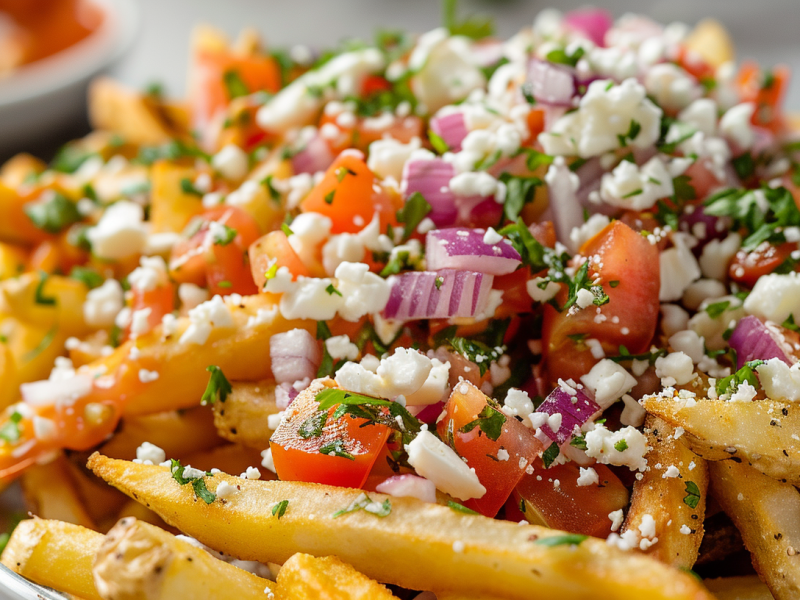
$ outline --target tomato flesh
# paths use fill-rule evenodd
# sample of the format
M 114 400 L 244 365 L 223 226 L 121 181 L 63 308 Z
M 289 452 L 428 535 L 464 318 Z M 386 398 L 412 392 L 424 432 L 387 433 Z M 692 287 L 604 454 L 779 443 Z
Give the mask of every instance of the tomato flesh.
M 762 244 L 751 252 L 738 251 L 732 260 L 728 270 L 729 277 L 734 281 L 750 288 L 754 287 L 757 281 L 761 276 L 770 274 L 790 258 L 792 253 L 798 249 L 798 244 L 794 242 L 787 242 L 776 246 L 769 244 Z
M 530 430 L 514 418 L 505 418 L 499 437 L 494 441 L 479 426 L 466 433 L 459 430 L 475 420 L 489 405 L 487 397 L 473 385 L 463 382 L 456 386 L 445 406 L 446 416 L 437 423 L 437 430 L 443 441 L 451 439 L 457 453 L 467 460 L 468 467 L 472 467 L 487 491 L 483 497 L 463 502 L 466 506 L 486 516 L 494 517 L 506 501 L 515 487 L 525 474 L 525 468 L 536 459 L 543 447 Z

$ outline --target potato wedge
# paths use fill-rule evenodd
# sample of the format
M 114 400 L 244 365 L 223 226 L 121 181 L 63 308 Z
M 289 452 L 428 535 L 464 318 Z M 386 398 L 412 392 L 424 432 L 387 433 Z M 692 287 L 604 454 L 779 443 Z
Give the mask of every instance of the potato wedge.
M 59 331 L 68 336 L 82 336 L 91 331 L 84 322 L 83 307 L 88 290 L 85 284 L 75 279 L 55 275 L 47 276 L 42 285 L 42 276 L 38 273 L 26 273 L 0 284 L 0 302 L 14 316 L 24 322 L 47 328 L 58 327 Z M 46 301 L 37 301 L 41 297 Z
M 274 584 L 216 558 L 205 551 L 154 526 L 132 518 L 125 518 L 109 531 L 98 551 L 93 570 L 97 589 L 103 597 L 118 600 L 173 600 L 185 598 L 207 598 L 217 600 L 264 600 L 265 592 L 273 590 Z
M 198 195 L 185 193 L 182 188 L 181 181 L 186 178 L 193 182 L 197 174 L 196 170 L 192 167 L 177 165 L 167 161 L 158 161 L 153 166 L 151 172 L 151 211 L 150 216 L 153 229 L 157 232 L 181 232 L 192 217 L 199 214 L 204 210 L 201 199 Z
M 85 468 L 85 461 L 79 461 L 78 456 L 73 456 L 65 460 L 67 471 L 78 495 L 92 522 L 96 524 L 99 531 L 106 531 L 116 522 L 118 513 L 121 508 L 129 499 L 117 490 L 109 486 L 103 481 Z
M 36 583 L 46 586 L 89 600 L 102 600 L 95 587 L 92 574 L 92 566 L 96 554 L 103 540 L 103 535 L 73 524 L 36 518 L 23 521 L 15 528 L 0 559 L 5 566 Z
M 694 406 L 686 406 L 670 399 L 649 397 L 644 399 L 643 405 L 648 412 L 661 418 L 674 427 L 683 427 L 686 433 L 681 438 L 695 453 L 709 461 L 716 461 L 735 458 L 745 462 L 770 477 L 800 485 L 800 438 L 797 434 L 800 430 L 800 409 L 792 404 L 773 401 L 737 402 L 728 402 L 716 400 L 698 400 Z
M 649 515 L 654 517 L 657 541 L 644 552 L 661 561 L 676 567 L 691 568 L 695 563 L 702 538 L 708 482 L 707 464 L 675 438 L 675 430 L 661 419 L 648 415 L 645 424 L 649 446 L 654 449 L 646 456 L 650 469 L 643 474 L 643 478 L 635 482 L 630 506 L 624 528 L 638 530 L 644 516 Z M 678 468 L 681 474 L 676 477 L 664 477 L 670 466 Z M 687 488 L 692 481 L 697 489 L 697 494 L 688 495 Z
M 706 585 L 715 595 L 718 600 L 772 600 L 773 597 L 768 588 L 757 576 L 752 575 L 750 576 L 742 576 L 711 579 L 703 580 Z
M 348 564 L 332 556 L 317 558 L 308 554 L 296 553 L 281 568 L 277 577 L 275 594 L 276 600 L 390 600 L 396 598 L 387 588 L 362 574 Z
M 266 380 L 255 383 L 245 382 L 232 382 L 232 390 L 224 403 L 215 403 L 213 407 L 214 413 L 214 421 L 219 435 L 232 442 L 262 450 L 269 447 L 269 440 L 273 432 L 269 427 L 269 416 L 279 412 L 275 399 L 275 381 Z
M 91 529 L 97 528 L 82 502 L 68 471 L 66 460 L 62 455 L 48 464 L 32 466 L 22 474 L 21 482 L 24 496 L 30 512 L 35 515 L 44 519 L 61 521 L 78 525 Z
M 751 553 L 754 566 L 776 599 L 781 600 L 800 598 L 800 491 L 788 484 L 777 481 L 760 473 L 751 467 L 731 461 L 709 463 L 713 494 L 741 532 L 745 545 Z
M 595 598 L 599 590 L 619 600 L 638 598 L 711 599 L 710 594 L 693 578 L 647 557 L 614 549 L 601 540 L 588 539 L 576 546 L 566 543 L 550 546 L 543 538 L 560 538 L 564 533 L 535 526 L 524 526 L 465 514 L 446 507 L 423 503 L 414 499 L 372 494 L 373 501 L 391 503 L 391 514 L 382 518 L 362 510 L 334 517 L 334 513 L 346 509 L 362 496 L 360 490 L 293 482 L 244 480 L 220 474 L 206 479 L 207 488 L 215 490 L 222 480 L 240 488 L 230 499 L 207 504 L 196 499 L 191 486 L 178 486 L 168 468 L 109 459 L 96 453 L 89 458 L 88 466 L 99 476 L 158 513 L 165 521 L 204 543 L 243 560 L 283 563 L 298 551 L 320 556 L 334 555 L 353 565 L 357 570 L 374 579 L 414 589 L 496 595 L 523 600 L 534 596 L 566 599 Z M 272 515 L 272 509 L 284 500 L 289 502 L 282 517 Z

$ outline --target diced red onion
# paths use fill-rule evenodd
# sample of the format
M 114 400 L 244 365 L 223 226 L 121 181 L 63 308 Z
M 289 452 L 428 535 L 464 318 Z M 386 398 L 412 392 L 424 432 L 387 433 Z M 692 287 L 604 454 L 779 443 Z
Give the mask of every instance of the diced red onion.
M 397 497 L 411 497 L 416 498 L 424 502 L 432 503 L 436 503 L 436 488 L 433 482 L 425 478 L 410 474 L 393 476 L 376 486 L 375 491 Z
M 689 232 L 697 238 L 699 243 L 692 248 L 693 253 L 697 256 L 701 254 L 704 246 L 713 239 L 723 239 L 729 233 L 728 228 L 719 226 L 721 218 L 706 214 L 702 204 L 691 206 L 692 212 L 683 212 L 679 219 L 679 227 L 681 231 Z
M 285 382 L 276 386 L 275 391 L 276 406 L 280 410 L 285 410 L 299 394 L 298 390 L 290 383 Z
M 474 44 L 471 49 L 471 55 L 477 66 L 482 67 L 491 67 L 501 60 L 504 56 L 505 44 L 501 41 L 493 39 L 486 39 Z
M 481 313 L 487 308 L 489 295 L 493 281 L 493 276 L 473 271 L 448 270 L 433 272 L 405 272 L 391 280 L 391 288 L 389 300 L 383 314 L 385 318 L 405 321 L 421 319 L 461 317 L 473 317 Z
M 91 376 L 79 372 L 73 376 L 55 380 L 44 380 L 21 384 L 20 390 L 23 401 L 32 406 L 48 406 L 58 404 L 68 405 L 73 403 L 78 399 L 86 395 L 92 390 L 93 380 Z
M 568 68 L 534 58 L 528 65 L 528 72 L 527 81 L 531 86 L 532 93 L 537 102 L 559 106 L 571 106 L 573 97 L 575 93 L 575 86 L 574 75 Z
M 566 27 L 572 30 L 583 34 L 598 46 L 604 46 L 604 41 L 606 33 L 613 25 L 613 17 L 608 11 L 601 9 L 588 7 L 571 11 L 566 14 L 564 18 L 564 23 Z
M 493 275 L 502 275 L 514 272 L 521 263 L 521 257 L 515 248 L 505 239 L 494 245 L 484 243 L 485 229 L 448 228 L 429 231 L 426 237 L 426 257 L 428 269 L 435 271 L 446 269 L 471 270 Z
M 576 194 L 576 190 L 573 184 L 574 175 L 567 166 L 552 164 L 548 173 L 547 180 L 549 196 L 549 206 L 551 210 L 553 223 L 556 231 L 557 239 L 569 244 L 570 234 L 573 229 L 580 226 L 584 223 L 583 208 Z
M 561 387 L 556 387 L 548 396 L 541 405 L 537 408 L 537 412 L 542 412 L 552 415 L 558 413 L 562 415 L 561 425 L 556 433 L 546 424 L 541 427 L 543 433 L 560 445 L 571 439 L 576 425 L 580 427 L 594 415 L 601 411 L 600 406 L 583 391 L 579 389 L 574 389 L 575 395 L 571 394 Z
M 464 113 L 456 112 L 441 116 L 435 116 L 430 121 L 430 127 L 437 135 L 441 137 L 450 149 L 457 152 L 461 151 L 461 144 L 463 140 L 469 133 L 465 123 Z
M 737 352 L 737 369 L 742 368 L 746 362 L 753 360 L 768 360 L 776 357 L 790 366 L 796 362 L 792 356 L 791 349 L 783 339 L 780 330 L 773 326 L 767 325 L 755 316 L 749 315 L 739 321 L 729 340 L 729 345 Z
M 312 174 L 326 170 L 333 163 L 334 157 L 326 141 L 320 135 L 314 135 L 307 144 L 305 148 L 293 156 L 291 160 L 293 169 L 295 174 L 307 173 Z
M 456 175 L 453 165 L 439 158 L 430 160 L 413 160 L 406 162 L 403 171 L 403 186 L 405 198 L 408 198 L 416 192 L 420 193 L 431 206 L 432 210 L 428 215 L 438 227 L 448 226 L 454 224 L 458 215 L 453 192 L 449 188 L 450 180 Z
M 440 415 L 444 407 L 444 401 L 440 401 L 433 404 L 416 406 L 408 406 L 407 409 L 422 422 L 430 424 L 434 423 Z
M 287 383 L 291 384 L 306 378 L 313 379 L 317 372 L 321 358 L 320 348 L 316 339 L 304 329 L 294 329 L 293 330 L 276 334 L 270 337 L 270 355 L 272 372 L 277 383 Z

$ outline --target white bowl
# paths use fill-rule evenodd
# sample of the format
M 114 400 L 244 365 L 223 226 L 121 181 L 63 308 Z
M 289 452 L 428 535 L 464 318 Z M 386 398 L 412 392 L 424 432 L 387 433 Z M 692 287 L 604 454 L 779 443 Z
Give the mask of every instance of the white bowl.
M 133 40 L 138 27 L 139 12 L 134 0 L 90 0 L 104 12 L 104 19 L 99 28 L 79 42 L 53 55 L 24 66 L 0 81 L 0 153 L 6 153 L 23 150 L 35 140 L 43 140 L 60 130 L 85 120 L 86 89 L 91 78 L 107 69 L 118 60 Z

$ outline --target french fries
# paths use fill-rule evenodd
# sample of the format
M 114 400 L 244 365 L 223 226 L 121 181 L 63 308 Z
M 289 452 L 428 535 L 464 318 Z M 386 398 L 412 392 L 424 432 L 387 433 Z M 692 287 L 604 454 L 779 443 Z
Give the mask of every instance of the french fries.
M 207 552 L 156 527 L 132 518 L 123 519 L 108 533 L 98 551 L 94 566 L 95 583 L 101 596 L 107 599 L 124 600 L 172 600 L 180 598 L 207 598 L 217 600 L 264 600 L 266 592 L 271 592 L 275 584 L 215 558 Z
M 618 551 L 601 540 L 587 539 L 575 546 L 560 532 L 536 526 L 525 526 L 464 514 L 446 507 L 424 503 L 414 499 L 371 494 L 373 502 L 389 502 L 392 512 L 383 518 L 362 510 L 334 516 L 337 511 L 346 510 L 361 497 L 362 491 L 306 483 L 244 480 L 220 474 L 205 478 L 209 490 L 216 490 L 222 481 L 238 487 L 234 495 L 223 502 L 217 499 L 209 504 L 197 499 L 191 486 L 178 485 L 167 467 L 151 466 L 110 459 L 94 453 L 87 464 L 99 476 L 156 512 L 168 523 L 216 549 L 244 560 L 283 563 L 298 551 L 320 556 L 336 555 L 370 578 L 414 589 L 496 595 L 507 598 L 558 597 L 563 599 L 596 598 L 598 590 L 620 600 L 644 597 L 655 599 L 711 599 L 711 595 L 693 578 L 642 555 Z M 271 512 L 285 500 L 284 511 L 280 518 Z
M 277 577 L 275 595 L 277 600 L 390 600 L 396 598 L 386 587 L 372 580 L 359 572 L 351 566 L 332 556 L 317 558 L 308 554 L 296 553 L 281 568 Z
M 194 182 L 197 172 L 193 167 L 177 165 L 166 161 L 160 161 L 153 165 L 151 172 L 151 221 L 153 225 L 154 231 L 161 232 L 169 231 L 176 232 L 182 231 L 192 217 L 202 212 L 203 208 L 201 198 L 196 195 L 184 192 L 181 185 L 183 178 Z
M 800 410 L 792 404 L 766 400 L 751 402 L 728 402 L 717 400 L 701 400 L 690 406 L 662 398 L 648 397 L 642 403 L 648 412 L 661 418 L 674 427 L 682 427 L 686 432 L 681 438 L 695 453 L 709 461 L 718 461 L 734 458 L 745 462 L 770 477 L 800 485 L 800 429 Z
M 232 442 L 262 450 L 268 447 L 272 431 L 269 427 L 269 415 L 275 414 L 279 411 L 275 399 L 275 382 L 268 380 L 253 383 L 245 382 L 238 382 L 232 383 L 232 391 L 224 402 L 215 403 L 213 407 L 214 413 L 214 421 L 219 435 Z
M 730 577 L 704 580 L 707 586 L 715 595 L 718 600 L 772 600 L 773 597 L 766 585 L 756 576 L 739 576 L 735 577 Z
M 71 478 L 64 457 L 60 456 L 48 464 L 34 465 L 23 473 L 21 480 L 22 488 L 28 506 L 31 513 L 44 519 L 57 520 L 82 526 L 91 529 L 97 528 L 82 502 Z
M 745 545 L 751 553 L 754 567 L 777 600 L 797 599 L 800 594 L 800 493 L 794 486 L 774 480 L 745 465 L 730 461 L 709 463 L 713 494 L 741 532 Z
M 658 542 L 644 551 L 661 561 L 676 567 L 691 568 L 695 563 L 702 538 L 708 482 L 707 468 L 705 462 L 675 438 L 675 430 L 661 419 L 648 415 L 644 425 L 648 435 L 648 445 L 654 449 L 647 454 L 650 469 L 634 485 L 630 508 L 625 523 L 625 529 L 638 530 L 644 516 L 649 515 L 654 518 Z M 670 466 L 678 468 L 681 474 L 676 477 L 664 477 Z M 690 482 L 696 486 L 689 495 Z
M 82 336 L 90 331 L 84 322 L 83 307 L 88 291 L 85 284 L 77 280 L 55 275 L 46 276 L 43 283 L 41 273 L 26 273 L 16 278 L 0 283 L 0 304 L 14 316 L 24 322 L 47 328 L 58 327 L 59 331 L 68 336 Z
M 95 587 L 92 574 L 92 564 L 103 540 L 103 535 L 79 526 L 58 521 L 34 518 L 20 522 L 12 534 L 0 560 L 5 566 L 36 583 L 63 591 L 87 600 L 102 600 Z

